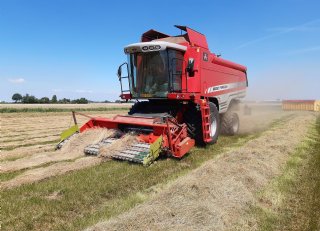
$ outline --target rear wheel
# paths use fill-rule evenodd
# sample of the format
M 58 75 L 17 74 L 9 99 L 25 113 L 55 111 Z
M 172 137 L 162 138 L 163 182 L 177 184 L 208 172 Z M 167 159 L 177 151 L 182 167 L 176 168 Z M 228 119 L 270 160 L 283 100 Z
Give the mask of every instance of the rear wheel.
M 231 136 L 237 134 L 239 131 L 240 124 L 238 114 L 232 111 L 227 111 L 227 112 L 223 114 L 221 124 L 221 130 L 222 134 L 229 135 Z

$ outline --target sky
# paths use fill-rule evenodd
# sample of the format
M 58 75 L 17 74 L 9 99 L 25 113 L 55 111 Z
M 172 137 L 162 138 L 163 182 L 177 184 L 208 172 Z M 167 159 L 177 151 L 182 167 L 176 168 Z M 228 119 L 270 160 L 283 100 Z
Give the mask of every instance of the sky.
M 118 66 L 127 60 L 123 50 L 124 46 L 139 41 L 141 34 L 150 29 L 154 29 L 174 36 L 181 32 L 172 25 L 185 25 L 206 35 L 211 52 L 220 54 L 224 58 L 247 66 L 249 83 L 247 99 L 253 100 L 300 99 L 320 99 L 320 0 L 244 0 L 240 1 L 190 0 L 179 1 L 175 0 L 149 1 L 65 0 L 0 0 L 0 101 L 10 101 L 13 93 L 32 94 L 39 98 L 46 96 L 50 98 L 55 94 L 60 99 L 64 97 L 73 99 L 83 97 L 94 101 L 117 100 L 120 93 L 120 86 L 116 74 Z

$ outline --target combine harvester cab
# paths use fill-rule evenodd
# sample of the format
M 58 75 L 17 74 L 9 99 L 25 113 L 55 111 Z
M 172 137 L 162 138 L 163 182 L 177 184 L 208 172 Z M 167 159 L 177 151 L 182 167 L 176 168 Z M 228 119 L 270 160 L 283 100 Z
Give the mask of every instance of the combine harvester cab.
M 212 144 L 216 142 L 220 131 L 230 135 L 236 134 L 239 128 L 239 117 L 234 110 L 237 106 L 239 99 L 245 96 L 248 83 L 246 72 L 246 67 L 223 59 L 210 52 L 205 36 L 200 33 L 185 26 L 175 26 L 186 33 L 176 36 L 170 36 L 154 30 L 149 30 L 143 34 L 139 43 L 130 44 L 123 49 L 129 60 L 118 67 L 118 73 L 121 89 L 120 99 L 125 100 L 137 100 L 130 110 L 127 115 L 118 115 L 110 119 L 104 118 L 92 118 L 80 128 L 79 132 L 83 132 L 88 129 L 99 128 L 113 129 L 119 131 L 118 135 L 101 140 L 98 144 L 89 145 L 85 150 L 86 154 L 99 155 L 100 147 L 110 145 L 125 134 L 130 133 L 136 135 L 136 141 L 131 144 L 124 150 L 112 155 L 112 158 L 131 161 L 140 163 L 149 164 L 161 154 L 165 154 L 181 159 L 196 143 L 200 145 Z M 61 145 L 67 136 L 78 131 L 76 126 L 62 136 Z

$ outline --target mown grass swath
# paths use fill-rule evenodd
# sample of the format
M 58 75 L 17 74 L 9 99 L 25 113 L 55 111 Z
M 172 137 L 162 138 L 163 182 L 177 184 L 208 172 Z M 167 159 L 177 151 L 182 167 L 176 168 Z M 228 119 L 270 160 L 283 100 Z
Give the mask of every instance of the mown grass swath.
M 306 138 L 292 155 L 286 165 L 282 174 L 277 178 L 259 195 L 260 201 L 272 201 L 271 195 L 277 198 L 277 204 L 268 203 L 268 207 L 263 203 L 253 208 L 252 213 L 258 218 L 259 222 L 260 230 L 295 230 L 299 231 L 306 230 L 320 230 L 320 142 L 320 116 L 318 116 L 316 123 L 310 130 Z
M 81 170 L 57 177 L 41 182 L 9 190 L 5 190 L 0 193 L 1 197 L 2 210 L 1 214 L 2 228 L 10 230 L 22 230 L 26 229 L 41 230 L 78 230 L 95 223 L 102 219 L 107 219 L 123 212 L 148 199 L 153 187 L 153 189 L 165 184 L 174 179 L 199 166 L 204 162 L 222 153 L 228 148 L 235 148 L 260 135 L 260 132 L 252 135 L 246 135 L 231 137 L 221 137 L 216 145 L 210 146 L 206 148 L 194 148 L 190 154 L 181 160 L 169 159 L 161 159 L 151 166 L 146 168 L 139 165 L 124 162 L 110 161 L 97 166 Z M 278 126 L 288 118 L 284 118 L 274 123 L 273 127 Z M 51 195 L 57 195 L 53 199 Z
M 55 140 L 45 141 L 39 142 L 26 144 L 16 145 L 14 145 L 2 148 L 3 151 L 8 151 L 13 150 L 17 148 L 26 147 L 37 145 L 53 144 L 54 144 L 58 143 L 60 139 L 53 139 Z

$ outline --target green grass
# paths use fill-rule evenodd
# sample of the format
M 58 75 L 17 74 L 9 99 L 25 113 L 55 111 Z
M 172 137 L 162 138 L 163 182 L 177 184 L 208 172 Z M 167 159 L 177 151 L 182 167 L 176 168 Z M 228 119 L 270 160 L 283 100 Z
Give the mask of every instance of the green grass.
M 270 185 L 258 195 L 261 203 L 257 206 L 253 208 L 251 212 L 259 219 L 259 229 L 267 231 L 276 230 L 320 230 L 320 115 L 314 126 L 310 128 L 308 135 L 306 138 L 291 156 L 284 169 L 282 174 L 270 183 Z
M 257 133 L 253 135 L 246 135 L 230 137 L 220 137 L 217 144 L 203 148 L 195 147 L 186 157 L 181 160 L 171 159 L 165 159 L 159 160 L 154 164 L 146 168 L 140 165 L 132 164 L 125 162 L 109 161 L 100 165 L 70 173 L 65 175 L 52 178 L 48 180 L 0 192 L 1 204 L 1 218 L 3 230 L 78 230 L 94 224 L 101 220 L 107 219 L 124 212 L 138 204 L 148 200 L 152 188 L 157 188 L 198 167 L 206 161 L 215 157 L 230 148 L 235 148 L 241 146 L 250 140 L 257 137 L 262 133 Z M 285 120 L 284 118 L 275 122 L 272 127 L 276 127 L 281 125 Z M 47 197 L 56 192 L 59 195 L 57 199 L 53 200 Z
M 29 170 L 35 169 L 38 168 L 44 168 L 60 162 L 73 162 L 82 157 L 78 157 L 78 158 L 68 160 L 58 161 L 53 161 L 46 163 L 41 164 L 39 165 L 26 168 L 12 172 L 5 172 L 0 174 L 0 182 L 6 181 L 10 180 L 23 173 Z M 5 161 L 13 161 L 21 158 L 17 158 L 5 159 Z
M 35 112 L 39 113 L 56 112 L 62 112 L 81 111 L 113 111 L 128 110 L 128 107 L 113 107 L 115 108 L 110 107 L 106 107 L 88 108 L 80 108 L 82 107 L 76 108 L 40 108 L 42 107 L 36 108 L 14 108 L 9 107 L 5 108 L 0 108 L 0 113 L 24 113 Z
M 14 178 L 22 173 L 24 171 L 14 171 L 16 172 L 11 172 L 1 173 L 0 176 L 0 182 L 5 181 L 7 181 Z

